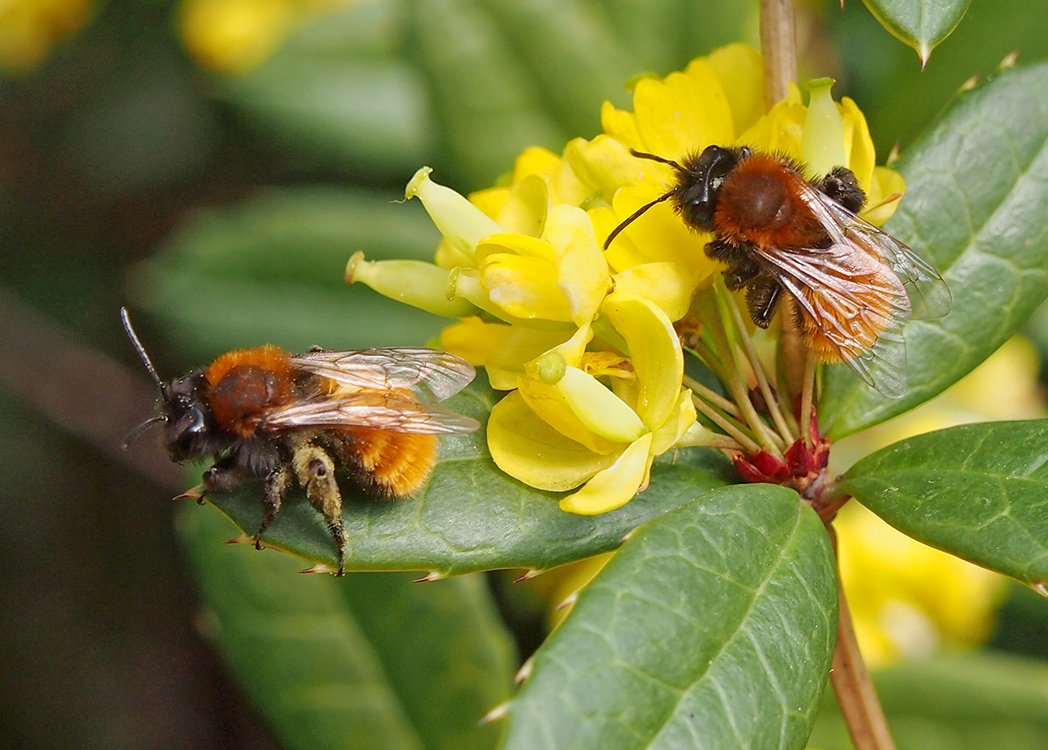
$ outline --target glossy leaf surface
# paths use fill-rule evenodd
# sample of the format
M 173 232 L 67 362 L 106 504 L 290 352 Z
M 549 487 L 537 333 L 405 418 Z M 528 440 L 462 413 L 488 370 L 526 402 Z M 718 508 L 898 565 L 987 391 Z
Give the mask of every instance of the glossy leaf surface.
M 1048 578 L 1048 420 L 965 425 L 922 435 L 885 448 L 856 463 L 843 477 L 840 490 L 851 494 L 894 527 L 923 542 L 1028 583 L 1044 585 Z
M 203 635 L 214 641 L 254 704 L 287 748 L 394 747 L 412 749 L 492 748 L 498 731 L 478 724 L 481 717 L 509 694 L 514 656 L 510 640 L 499 620 L 483 577 L 468 577 L 431 584 L 413 584 L 410 576 L 373 574 L 336 579 L 326 575 L 297 575 L 300 565 L 285 556 L 256 554 L 248 545 L 222 545 L 229 534 L 229 523 L 210 508 L 186 508 L 180 515 L 179 533 L 189 552 L 209 607 L 201 618 Z
M 811 729 L 836 639 L 837 582 L 827 534 L 817 516 L 791 491 L 768 485 L 742 485 L 714 490 L 641 528 L 581 593 L 573 611 L 534 657 L 532 673 L 510 706 L 504 748 L 516 749 L 803 747 Z
M 911 322 L 906 329 L 909 391 L 900 399 L 887 399 L 858 381 L 845 367 L 829 367 L 819 418 L 829 436 L 838 438 L 898 415 L 938 394 L 973 369 L 1001 345 L 1048 295 L 1048 225 L 1041 216 L 1048 194 L 1048 63 L 1005 71 L 985 85 L 962 94 L 931 131 L 897 165 L 909 184 L 901 206 L 885 228 L 935 264 L 953 292 L 953 308 L 946 317 Z

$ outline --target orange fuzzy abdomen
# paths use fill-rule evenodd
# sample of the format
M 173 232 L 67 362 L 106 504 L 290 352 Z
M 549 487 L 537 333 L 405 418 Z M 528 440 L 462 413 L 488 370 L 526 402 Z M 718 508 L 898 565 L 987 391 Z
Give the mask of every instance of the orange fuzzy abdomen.
M 862 264 L 868 268 L 854 269 L 849 281 L 852 294 L 848 304 L 841 303 L 840 314 L 815 320 L 807 311 L 801 310 L 800 329 L 809 349 L 821 362 L 838 362 L 855 359 L 874 346 L 881 335 L 903 315 L 908 312 L 908 300 L 901 282 L 890 269 L 868 257 L 858 255 L 853 258 L 856 265 Z M 828 309 L 821 302 L 819 293 L 811 289 L 805 289 L 804 294 L 809 304 L 819 311 Z
M 292 366 L 288 355 L 276 346 L 267 345 L 257 348 L 232 351 L 219 357 L 204 373 L 205 396 L 217 427 L 240 437 L 248 437 L 255 432 L 260 421 L 267 411 L 287 403 L 294 397 L 295 389 Z
M 438 440 L 437 435 L 398 432 L 389 430 L 361 428 L 344 428 L 343 431 L 348 439 L 344 445 L 353 463 L 359 467 L 362 477 L 371 488 L 382 494 L 395 497 L 411 494 L 421 487 L 432 471 L 436 463 Z

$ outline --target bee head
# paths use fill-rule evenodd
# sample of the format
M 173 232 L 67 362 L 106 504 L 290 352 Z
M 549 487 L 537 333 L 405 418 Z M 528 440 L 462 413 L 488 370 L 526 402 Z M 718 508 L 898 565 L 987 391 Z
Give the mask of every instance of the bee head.
M 208 418 L 208 410 L 200 392 L 204 376 L 200 373 L 193 373 L 184 377 L 174 380 L 166 386 L 163 392 L 162 419 L 165 423 L 164 437 L 166 447 L 173 461 L 207 457 L 213 450 L 212 430 Z
M 173 460 L 178 461 L 206 456 L 210 452 L 208 424 L 205 407 L 200 395 L 199 387 L 204 379 L 200 373 L 194 373 L 167 383 L 161 379 L 155 367 L 132 327 L 127 308 L 121 308 L 121 317 L 125 331 L 137 353 L 160 391 L 161 412 L 142 423 L 129 434 L 124 443 L 125 449 L 140 435 L 153 425 L 161 422 L 165 423 L 165 444 Z
M 673 192 L 675 206 L 685 222 L 694 228 L 706 231 L 714 231 L 714 218 L 720 189 L 728 175 L 745 159 L 751 155 L 750 148 L 725 148 L 717 146 L 709 146 L 698 155 L 687 158 L 678 171 L 678 183 Z
M 693 228 L 705 231 L 713 231 L 713 221 L 719 189 L 730 172 L 743 160 L 752 155 L 748 147 L 730 148 L 709 146 L 699 154 L 687 157 L 682 164 L 660 156 L 630 149 L 633 156 L 658 162 L 673 167 L 678 173 L 677 184 L 664 194 L 642 206 L 618 225 L 608 236 L 603 246 L 606 250 L 622 230 L 658 203 L 671 199 L 676 209 L 686 223 Z

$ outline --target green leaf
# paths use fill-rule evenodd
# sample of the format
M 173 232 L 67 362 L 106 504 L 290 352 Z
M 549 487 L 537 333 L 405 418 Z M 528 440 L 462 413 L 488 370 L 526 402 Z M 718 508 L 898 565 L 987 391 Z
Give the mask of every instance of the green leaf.
M 530 676 L 510 706 L 504 748 L 515 749 L 803 747 L 815 717 L 836 640 L 836 573 L 827 534 L 817 516 L 791 491 L 771 485 L 742 485 L 714 490 L 641 528 L 580 595 L 574 610 L 535 655 Z
M 1048 745 L 1048 664 L 992 653 L 946 654 L 873 672 L 874 681 L 894 738 L 900 748 L 950 748 L 954 750 L 979 750 L 998 746 L 1012 750 L 1040 750 Z M 828 694 L 812 735 L 810 746 L 828 750 L 851 750 L 853 746 L 835 700 Z
M 518 58 L 490 13 L 474 0 L 429 0 L 414 4 L 415 45 L 413 50 L 419 57 L 419 67 L 428 75 L 437 114 L 444 127 L 446 145 L 463 180 L 477 187 L 490 184 L 500 174 L 510 169 L 517 153 L 526 145 L 540 145 L 559 150 L 568 139 L 568 134 L 544 107 L 541 94 L 524 61 Z
M 970 6 L 972 0 L 863 0 L 868 9 L 884 28 L 917 52 L 923 66 L 928 60 L 934 47 L 944 40 L 958 25 Z
M 179 515 L 179 529 L 208 605 L 201 619 L 203 633 L 216 643 L 239 682 L 285 747 L 313 750 L 353 747 L 455 750 L 492 747 L 498 733 L 478 722 L 493 706 L 507 699 L 511 686 L 513 649 L 495 611 L 483 577 L 468 577 L 432 584 L 415 584 L 403 575 L 368 574 L 338 579 L 322 575 L 296 576 L 294 560 L 275 555 L 255 555 L 254 550 L 220 544 L 229 532 L 228 523 L 211 510 L 188 508 Z
M 346 556 L 346 570 L 402 570 L 427 571 L 448 575 L 490 569 L 519 568 L 541 570 L 617 548 L 625 536 L 640 524 L 685 503 L 703 491 L 730 482 L 730 466 L 712 450 L 681 451 L 677 456 L 667 454 L 655 465 L 650 487 L 621 509 L 601 516 L 579 516 L 560 511 L 555 493 L 535 490 L 509 477 L 496 467 L 487 451 L 485 436 L 483 432 L 442 437 L 440 458 L 429 483 L 414 497 L 391 502 L 364 498 L 344 477 L 339 478 L 344 497 L 344 518 L 349 540 Z M 264 546 L 286 550 L 313 563 L 335 567 L 337 551 L 321 516 L 309 505 L 301 491 L 293 490 L 264 538 Z M 234 492 L 209 494 L 208 498 L 247 534 L 254 535 L 262 518 L 261 482 L 247 482 Z M 476 384 L 444 404 L 455 411 L 484 420 L 497 394 L 483 385 Z
M 908 183 L 907 195 L 886 229 L 930 260 L 942 272 L 953 294 L 953 310 L 941 319 L 912 321 L 906 328 L 909 390 L 901 399 L 887 399 L 869 388 L 843 367 L 829 368 L 819 414 L 825 431 L 834 439 L 879 423 L 930 399 L 973 369 L 1001 345 L 1048 295 L 1048 224 L 1041 219 L 1048 192 L 1048 63 L 1005 71 L 985 85 L 962 94 L 935 127 L 898 164 Z
M 348 289 L 343 280 L 346 263 L 353 252 L 364 249 L 369 258 L 403 258 L 432 259 L 439 237 L 421 206 L 394 202 L 394 196 L 337 188 L 314 187 L 290 189 L 270 189 L 234 207 L 201 211 L 179 230 L 151 260 L 137 268 L 132 277 L 131 290 L 135 303 L 157 314 L 185 350 L 201 361 L 236 346 L 257 346 L 268 341 L 301 352 L 314 344 L 333 349 L 349 349 L 377 345 L 419 345 L 439 332 L 444 320 L 385 298 L 360 285 Z
M 275 55 L 253 71 L 217 80 L 217 93 L 242 111 L 244 121 L 259 130 L 276 135 L 290 147 L 330 170 L 331 163 L 352 169 L 358 176 L 362 172 L 379 175 L 411 174 L 435 148 L 436 133 L 430 126 L 433 118 L 424 78 L 400 53 L 405 35 L 405 10 L 401 2 L 361 2 L 344 11 L 326 13 L 313 22 L 298 27 Z
M 1031 584 L 1043 586 L 1048 579 L 1048 420 L 971 424 L 929 433 L 887 447 L 858 462 L 841 478 L 840 490 L 853 496 L 894 527 L 927 544 Z

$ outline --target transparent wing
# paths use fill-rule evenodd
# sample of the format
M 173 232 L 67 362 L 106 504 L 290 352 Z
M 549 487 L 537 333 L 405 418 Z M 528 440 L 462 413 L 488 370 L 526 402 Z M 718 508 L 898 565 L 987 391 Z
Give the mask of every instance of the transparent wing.
M 948 313 L 952 305 L 952 296 L 943 279 L 934 268 L 907 245 L 856 215 L 809 185 L 805 185 L 801 192 L 807 204 L 829 233 L 835 242 L 849 242 L 880 258 L 896 275 L 904 286 L 911 305 L 911 317 L 921 319 L 941 317 Z
M 902 328 L 911 315 L 910 303 L 904 286 L 889 267 L 876 255 L 868 253 L 843 237 L 828 248 L 798 249 L 756 248 L 756 252 L 765 263 L 775 269 L 776 278 L 796 300 L 804 316 L 804 333 L 810 347 L 822 361 L 841 361 L 854 371 L 862 380 L 888 397 L 900 397 L 906 391 L 906 359 Z
M 385 392 L 400 390 L 408 390 L 437 401 L 441 401 L 459 392 L 474 379 L 475 370 L 468 362 L 450 353 L 424 348 L 374 348 L 354 351 L 319 351 L 291 357 L 293 367 L 331 380 L 347 389 L 367 389 Z
M 261 423 L 263 428 L 270 431 L 301 427 L 360 427 L 421 434 L 439 434 L 473 432 L 481 426 L 476 420 L 444 409 L 438 406 L 419 402 L 406 393 L 369 390 L 341 390 L 334 394 L 298 402 L 287 407 L 269 412 Z

